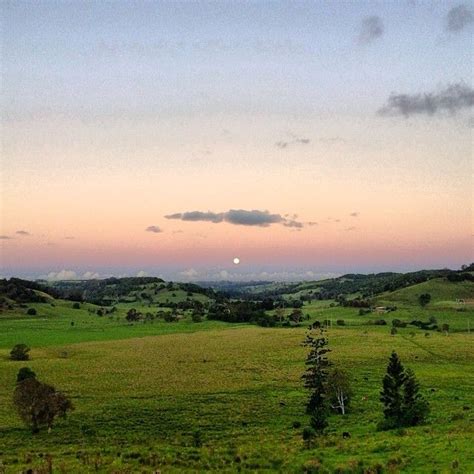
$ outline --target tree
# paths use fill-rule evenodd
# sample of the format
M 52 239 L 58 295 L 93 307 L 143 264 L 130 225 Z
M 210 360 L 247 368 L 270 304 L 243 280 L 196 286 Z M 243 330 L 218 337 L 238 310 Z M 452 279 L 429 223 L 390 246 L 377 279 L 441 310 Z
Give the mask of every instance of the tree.
M 429 412 L 429 405 L 428 403 L 419 392 L 419 384 L 412 370 L 407 368 L 404 386 L 403 411 L 403 424 L 406 426 L 414 426 L 424 422 Z
M 18 413 L 26 425 L 30 427 L 33 433 L 37 433 L 42 426 L 46 426 L 50 431 L 56 417 L 65 417 L 68 411 L 72 410 L 73 406 L 71 402 L 65 395 L 58 391 L 52 386 L 43 383 L 37 380 L 36 377 L 28 377 L 16 383 L 16 385 L 13 396 L 13 402 Z
M 310 331 L 307 335 L 303 345 L 310 348 L 306 361 L 306 370 L 302 377 L 304 381 L 304 385 L 309 391 L 309 396 L 306 408 L 306 412 L 311 416 L 310 425 L 317 432 L 322 433 L 328 424 L 327 419 L 329 410 L 328 389 L 328 369 L 330 364 L 326 354 L 331 350 L 327 348 L 328 341 L 324 334 L 324 330 L 320 328 L 318 337 L 314 337 Z
M 278 307 L 275 311 L 275 315 L 279 322 L 281 324 L 285 318 L 285 311 L 283 307 Z
M 387 372 L 383 380 L 383 388 L 380 399 L 385 406 L 384 413 L 385 422 L 380 425 L 384 429 L 389 429 L 404 426 L 413 426 L 422 423 L 426 418 L 429 412 L 429 407 L 428 403 L 419 392 L 419 385 L 412 370 L 409 369 L 405 370 L 397 354 L 392 352 L 387 369 Z
M 29 378 L 36 378 L 36 375 L 34 371 L 27 367 L 24 367 L 20 369 L 17 375 L 17 383 L 21 382 Z
M 303 313 L 301 309 L 295 309 L 289 314 L 288 319 L 292 322 L 293 322 L 297 324 L 301 322 L 303 318 Z
M 331 408 L 337 412 L 343 415 L 345 414 L 349 406 L 352 395 L 352 391 L 348 374 L 342 369 L 336 368 L 329 372 L 328 381 L 328 389 Z
M 402 415 L 402 403 L 403 397 L 402 392 L 402 388 L 405 381 L 405 374 L 403 366 L 397 354 L 393 351 L 390 357 L 387 372 L 383 379 L 383 388 L 380 399 L 385 406 L 384 411 L 384 415 L 387 425 L 395 425 L 400 422 Z
M 10 352 L 10 359 L 16 361 L 24 361 L 29 360 L 29 355 L 30 349 L 27 345 L 23 344 L 16 344 Z
M 27 315 L 33 316 L 37 314 L 37 310 L 34 308 L 28 308 L 27 313 Z
M 425 307 L 431 300 L 431 294 L 427 293 L 426 293 L 419 295 L 418 299 L 420 306 Z
M 132 308 L 127 312 L 126 319 L 129 322 L 139 321 L 140 320 L 142 315 L 134 308 Z

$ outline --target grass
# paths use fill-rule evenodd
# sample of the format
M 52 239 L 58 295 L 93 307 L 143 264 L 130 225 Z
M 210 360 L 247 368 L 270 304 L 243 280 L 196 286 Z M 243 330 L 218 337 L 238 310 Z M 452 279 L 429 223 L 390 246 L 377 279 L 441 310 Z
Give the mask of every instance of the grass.
M 400 310 L 377 317 L 388 319 L 389 326 L 367 325 L 373 315 L 359 316 L 356 308 L 331 307 L 321 301 L 303 308 L 311 319 L 333 319 L 334 323 L 328 332 L 332 361 L 349 372 L 355 393 L 352 409 L 347 416 L 332 416 L 327 434 L 310 449 L 304 448 L 301 433 L 308 421 L 304 412 L 305 394 L 301 381 L 306 351 L 301 345 L 305 328 L 263 328 L 214 322 L 193 323 L 187 320 L 176 323 L 157 322 L 130 326 L 123 321 L 129 304 L 121 304 L 111 319 L 89 313 L 95 307 L 86 305 L 75 311 L 70 302 L 36 305 L 38 316 L 25 316 L 26 311 L 3 313 L 0 317 L 0 472 L 15 473 L 28 469 L 47 469 L 50 462 L 53 472 L 200 472 L 204 471 L 227 472 L 383 472 L 473 472 L 474 452 L 472 444 L 474 414 L 473 335 L 466 332 L 466 320 L 474 321 L 474 313 L 436 306 L 435 302 L 424 309 L 399 301 Z M 375 426 L 382 416 L 378 393 L 391 349 L 397 351 L 405 365 L 414 370 L 431 405 L 431 414 L 427 424 L 409 429 L 378 432 Z M 50 434 L 45 431 L 34 436 L 22 425 L 11 404 L 16 372 L 25 365 L 31 367 L 41 380 L 53 384 L 71 397 L 76 408 L 66 420 L 60 420 Z M 397 335 L 390 336 L 390 319 L 428 318 L 431 314 L 448 319 L 453 330 L 448 336 L 433 330 L 428 338 L 417 328 L 400 329 Z M 30 362 L 13 362 L 7 359 L 10 348 L 15 342 L 26 342 L 32 346 Z M 345 319 L 346 327 L 335 326 L 336 319 Z M 352 434 L 348 440 L 341 437 L 344 430 Z M 293 428 L 294 421 L 301 423 L 301 428 Z

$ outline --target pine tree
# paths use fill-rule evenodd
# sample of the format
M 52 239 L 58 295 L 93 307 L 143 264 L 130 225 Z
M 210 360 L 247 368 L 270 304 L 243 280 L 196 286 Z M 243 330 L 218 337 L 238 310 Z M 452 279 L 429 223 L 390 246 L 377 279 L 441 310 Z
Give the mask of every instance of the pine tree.
M 390 357 L 389 363 L 387 368 L 387 372 L 383 379 L 383 388 L 380 399 L 385 406 L 384 415 L 387 427 L 400 425 L 402 418 L 402 411 L 403 399 L 402 388 L 405 381 L 405 371 L 397 354 L 393 351 Z
M 316 338 L 310 333 L 307 334 L 303 345 L 310 348 L 306 361 L 306 371 L 302 377 L 304 380 L 304 386 L 310 391 L 306 409 L 307 414 L 311 416 L 311 427 L 317 432 L 322 433 L 328 424 L 327 419 L 329 412 L 329 403 L 327 391 L 328 369 L 330 364 L 326 355 L 331 350 L 327 348 L 328 341 L 324 334 L 324 330 L 320 328 L 320 334 Z
M 419 384 L 412 370 L 407 368 L 404 386 L 403 409 L 402 421 L 405 426 L 414 426 L 424 422 L 429 412 L 429 404 L 419 392 Z
M 412 370 L 410 369 L 405 370 L 396 353 L 392 352 L 385 376 L 383 380 L 383 387 L 380 400 L 385 404 L 384 415 L 385 419 L 381 426 L 382 429 L 387 429 L 404 426 L 414 426 L 424 422 L 429 412 L 429 404 L 419 392 L 419 384 Z

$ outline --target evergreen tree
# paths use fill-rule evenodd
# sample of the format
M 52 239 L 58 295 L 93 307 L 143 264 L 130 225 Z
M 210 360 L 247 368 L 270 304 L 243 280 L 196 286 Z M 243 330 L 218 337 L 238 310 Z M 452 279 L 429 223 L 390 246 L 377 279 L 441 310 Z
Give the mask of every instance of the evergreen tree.
M 399 425 L 402 417 L 402 408 L 403 400 L 402 387 L 405 381 L 405 371 L 397 354 L 393 351 L 390 357 L 389 363 L 387 368 L 387 372 L 383 379 L 383 388 L 380 399 L 385 406 L 384 411 L 384 415 L 387 427 Z
M 404 426 L 414 426 L 424 422 L 429 412 L 429 404 L 419 392 L 419 384 L 412 370 L 407 368 L 404 386 L 403 411 L 403 421 Z
M 389 429 L 402 426 L 413 426 L 422 423 L 426 418 L 429 412 L 429 407 L 428 403 L 419 392 L 419 385 L 413 371 L 409 369 L 405 370 L 397 354 L 392 352 L 387 369 L 387 372 L 383 380 L 383 387 L 380 400 L 385 404 L 384 413 L 384 421 L 381 425 L 381 429 Z
M 327 425 L 327 419 L 329 412 L 329 403 L 327 391 L 328 369 L 330 364 L 326 354 L 331 351 L 327 347 L 328 341 L 324 334 L 324 330 L 320 328 L 320 333 L 316 338 L 310 333 L 307 334 L 303 345 L 310 348 L 306 361 L 306 370 L 303 376 L 305 388 L 309 389 L 309 396 L 306 409 L 307 414 L 311 417 L 310 425 L 315 431 L 321 433 Z

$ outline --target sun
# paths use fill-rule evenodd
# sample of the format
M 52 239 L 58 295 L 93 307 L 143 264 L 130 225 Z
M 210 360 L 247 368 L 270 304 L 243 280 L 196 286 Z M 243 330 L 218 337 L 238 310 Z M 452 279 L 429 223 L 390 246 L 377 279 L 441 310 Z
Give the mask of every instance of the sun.
M 236 256 L 233 260 L 233 262 L 236 266 L 237 265 L 240 263 L 240 259 L 237 257 Z

